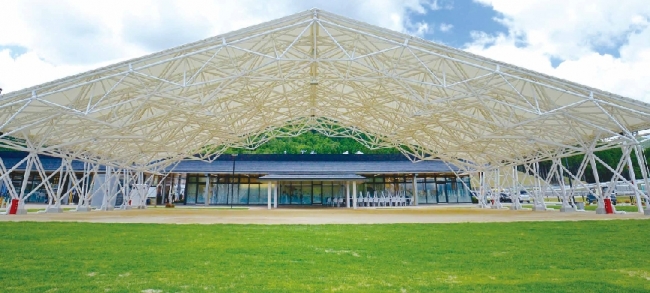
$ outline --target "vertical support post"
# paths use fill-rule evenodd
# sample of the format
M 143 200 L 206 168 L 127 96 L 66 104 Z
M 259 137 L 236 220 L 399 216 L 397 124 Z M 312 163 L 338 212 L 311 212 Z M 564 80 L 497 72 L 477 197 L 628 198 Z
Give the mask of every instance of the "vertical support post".
M 208 173 L 205 174 L 206 178 L 206 182 L 204 200 L 205 198 L 205 205 L 206 207 L 209 206 L 210 194 L 210 189 L 209 191 L 210 185 L 210 177 Z
M 25 171 L 23 175 L 23 180 L 20 191 L 19 198 L 18 208 L 16 214 L 26 214 L 27 212 L 24 205 L 25 195 L 25 190 L 27 186 L 27 182 L 29 181 L 29 177 L 31 176 L 31 171 L 33 164 L 33 155 L 35 155 L 31 153 L 30 152 Z
M 563 198 L 561 209 L 560 207 L 560 212 L 573 212 L 574 210 L 569 203 L 569 198 L 568 198 L 564 182 L 564 173 L 562 167 L 561 158 L 557 157 L 559 158 L 556 158 L 557 163 L 555 164 L 557 169 L 556 177 L 560 186 L 562 194 L 562 200 Z
M 77 181 L 77 185 L 81 184 L 81 188 L 79 193 L 79 198 L 76 210 L 78 212 L 85 211 L 89 211 L 90 209 L 87 204 L 86 201 L 88 190 L 88 185 L 90 174 L 90 168 L 88 163 L 84 161 L 84 172 L 82 176 L 81 180 L 77 180 L 76 176 L 77 175 L 73 173 L 70 175 L 75 177 L 75 181 Z
M 647 163 L 645 159 L 643 150 L 641 146 L 637 144 L 635 147 L 636 157 L 637 155 L 637 160 L 639 164 L 644 183 L 644 189 L 643 187 L 644 194 L 646 201 L 646 207 L 644 211 L 644 215 L 650 215 L 650 198 L 649 194 L 650 190 L 650 181 L 648 177 L 647 167 Z
M 65 181 L 64 178 L 64 169 L 66 168 L 67 164 L 67 158 L 62 158 L 61 161 L 61 168 L 59 171 L 59 180 L 55 197 L 56 197 L 56 203 L 54 207 L 50 207 L 51 201 L 48 202 L 48 206 L 46 210 L 48 213 L 52 212 L 56 213 L 60 213 L 64 211 L 61 207 L 61 204 L 63 185 Z
M 546 207 L 544 201 L 544 194 L 542 193 L 541 180 L 541 175 L 540 171 L 539 162 L 536 160 L 534 163 L 536 182 L 536 187 L 537 191 L 535 194 L 534 200 L 534 204 L 532 210 L 535 211 L 545 211 Z
M 413 202 L 412 200 L 411 205 L 415 205 L 415 206 L 419 205 L 418 193 L 417 182 L 417 174 L 414 174 L 413 177 Z
M 352 185 L 353 203 L 353 208 L 356 209 L 357 209 L 357 190 L 356 181 L 352 181 Z
M 641 197 L 637 189 L 638 187 L 636 178 L 631 158 L 631 151 L 624 152 L 624 154 L 627 154 L 626 159 L 628 167 L 630 182 L 635 186 L 632 188 L 635 192 L 636 200 L 639 214 L 640 213 L 644 213 L 642 205 Z M 627 147 L 630 148 L 630 146 Z
M 272 183 L 270 180 L 267 184 L 267 208 L 270 210 L 272 207 Z
M 494 184 L 496 188 L 496 192 L 492 195 L 492 201 L 491 208 L 494 209 L 501 209 L 502 207 L 500 200 L 501 189 L 500 176 L 500 168 L 497 168 L 493 170 L 494 174 Z
M 273 187 L 274 189 L 274 208 L 278 209 L 278 186 L 279 182 L 275 182 Z
M 600 183 L 600 179 L 598 174 L 593 152 L 590 150 L 588 155 L 590 156 L 590 162 L 595 181 L 596 181 L 596 195 L 598 199 L 598 205 L 596 210 L 596 214 L 606 214 L 606 212 L 604 204 L 604 197 Z
M 521 210 L 522 208 L 520 200 L 519 191 L 519 181 L 518 176 L 517 167 L 516 165 L 512 167 L 512 182 L 513 180 L 511 199 L 513 201 L 511 206 L 511 210 Z
M 131 197 L 130 180 L 130 171 L 126 169 L 125 168 L 123 172 L 124 180 L 123 187 L 124 193 L 122 206 L 124 210 L 128 210 L 132 208 L 131 205 Z
M 346 190 L 346 207 L 349 208 L 350 208 L 350 185 L 349 181 L 347 181 L 345 182 Z
M 146 204 L 148 188 L 148 184 L 145 184 L 144 173 L 141 171 L 138 172 L 139 180 L 141 187 L 141 192 L 140 190 L 141 198 L 141 207 L 142 209 L 146 209 Z
M 482 209 L 487 208 L 487 192 L 485 189 L 485 171 L 482 171 L 478 173 L 479 183 L 479 190 L 478 207 Z

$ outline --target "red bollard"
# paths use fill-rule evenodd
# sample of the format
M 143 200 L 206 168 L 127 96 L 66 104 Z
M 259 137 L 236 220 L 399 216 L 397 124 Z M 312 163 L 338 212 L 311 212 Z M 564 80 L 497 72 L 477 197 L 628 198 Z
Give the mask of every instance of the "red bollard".
M 612 214 L 614 213 L 613 210 L 611 199 L 607 198 L 605 200 L 604 198 L 605 209 L 607 214 Z
M 11 202 L 11 206 L 9 212 L 9 214 L 17 214 L 18 207 L 19 203 L 19 200 L 17 199 L 12 199 Z

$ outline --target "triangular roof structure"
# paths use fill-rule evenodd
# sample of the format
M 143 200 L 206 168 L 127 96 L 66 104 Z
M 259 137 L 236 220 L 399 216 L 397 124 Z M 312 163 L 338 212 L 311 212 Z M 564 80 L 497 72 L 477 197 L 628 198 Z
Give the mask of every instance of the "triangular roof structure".
M 650 128 L 650 105 L 645 103 L 513 66 L 425 40 L 363 23 L 316 9 L 297 14 L 4 95 L 0 100 L 0 128 L 3 142 L 19 149 L 33 150 L 52 155 L 66 155 L 123 167 L 144 166 L 153 162 L 168 163 L 206 151 L 218 154 L 228 147 L 253 147 L 279 135 L 293 135 L 312 128 L 330 135 L 355 137 L 372 147 L 397 146 L 414 159 L 437 157 L 458 163 L 491 164 L 542 157 L 559 149 L 578 151 L 596 141 L 617 136 L 630 136 L 633 132 Z M 26 139 L 28 147 L 16 142 L 15 138 Z

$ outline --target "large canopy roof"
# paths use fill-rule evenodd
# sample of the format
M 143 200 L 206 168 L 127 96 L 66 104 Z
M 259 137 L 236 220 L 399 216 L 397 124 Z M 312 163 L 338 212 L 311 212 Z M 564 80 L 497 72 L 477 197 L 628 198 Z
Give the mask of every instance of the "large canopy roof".
M 650 105 L 637 101 L 481 57 L 456 49 L 360 22 L 316 9 L 287 17 L 8 94 L 0 99 L 0 129 L 4 143 L 19 149 L 33 149 L 54 155 L 64 154 L 121 166 L 144 165 L 154 162 L 170 162 L 200 153 L 219 153 L 231 146 L 254 147 L 277 135 L 294 135 L 312 128 L 330 135 L 355 137 L 373 147 L 396 146 L 419 159 L 438 157 L 449 160 L 486 164 L 536 156 L 550 150 L 588 144 L 598 140 L 650 128 Z M 27 148 L 14 138 L 26 139 Z

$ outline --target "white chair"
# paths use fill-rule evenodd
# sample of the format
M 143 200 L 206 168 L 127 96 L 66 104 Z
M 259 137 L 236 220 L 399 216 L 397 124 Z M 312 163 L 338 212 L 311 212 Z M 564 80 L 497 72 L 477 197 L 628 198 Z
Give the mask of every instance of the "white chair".
M 379 199 L 376 195 L 373 197 L 374 205 L 375 207 L 379 206 Z
M 329 196 L 326 200 L 326 204 L 327 206 L 331 206 L 331 199 Z
M 336 198 L 337 207 L 340 207 L 340 205 L 342 201 L 343 200 L 339 197 Z

